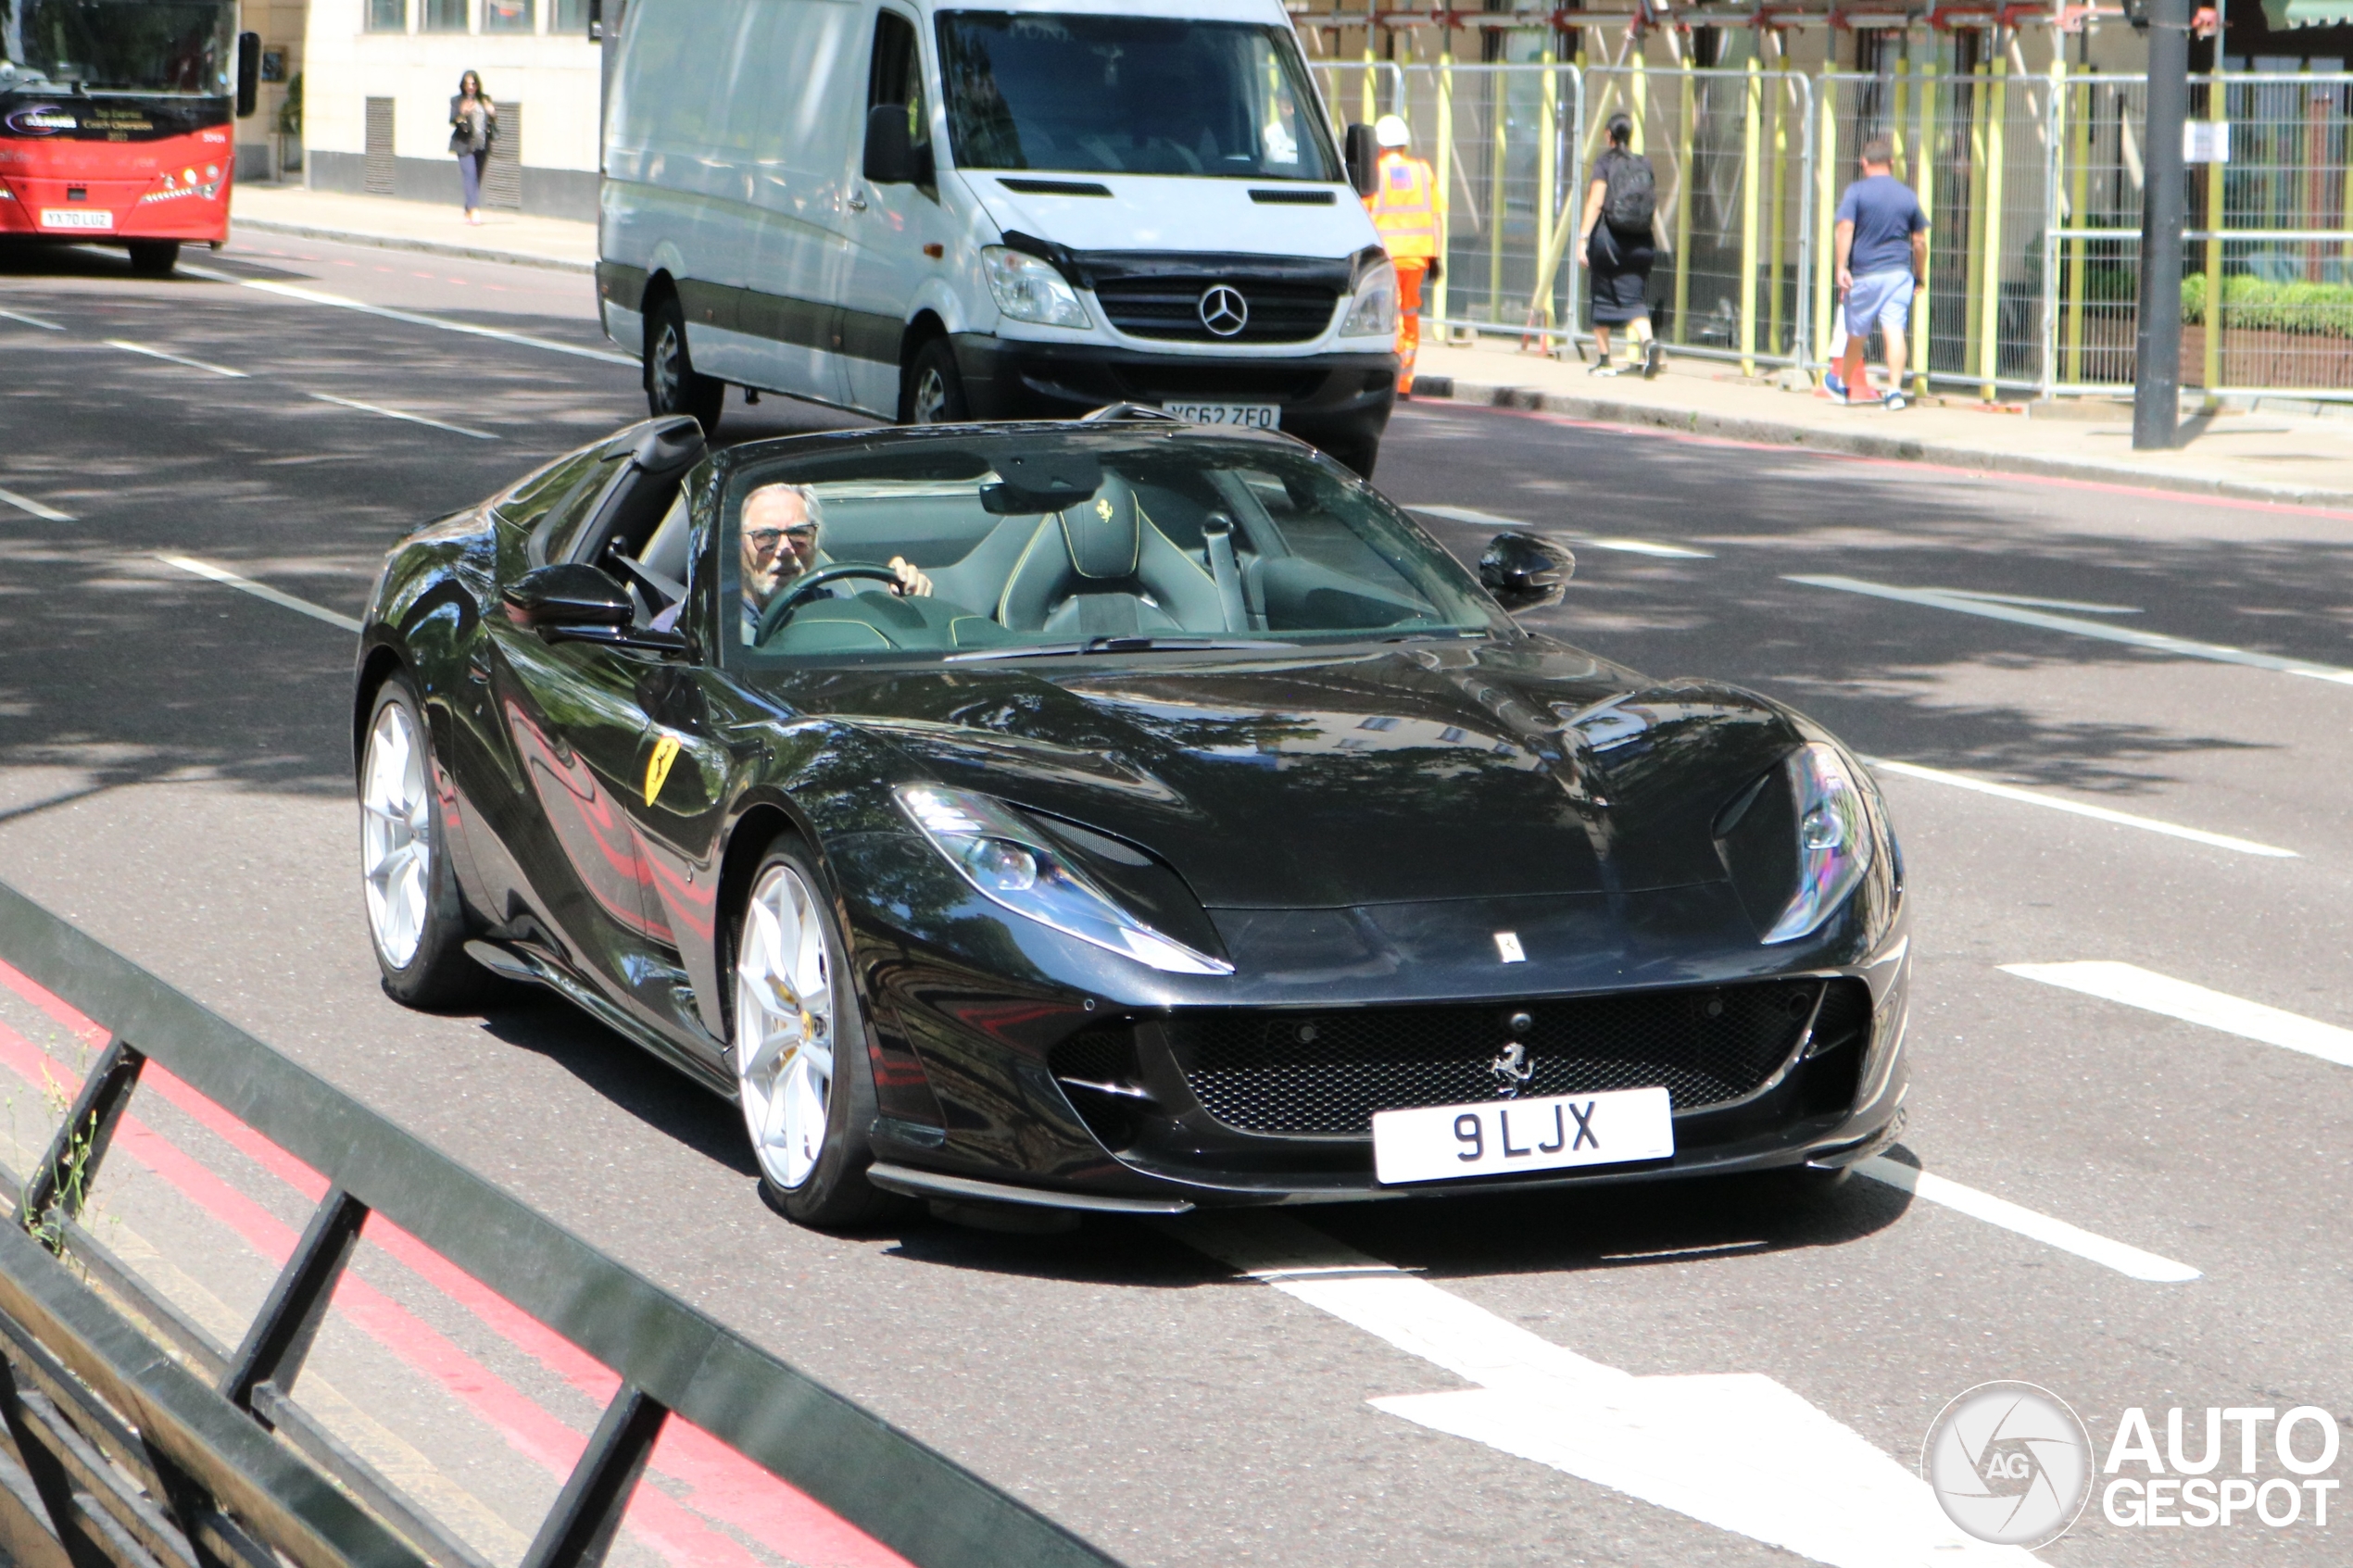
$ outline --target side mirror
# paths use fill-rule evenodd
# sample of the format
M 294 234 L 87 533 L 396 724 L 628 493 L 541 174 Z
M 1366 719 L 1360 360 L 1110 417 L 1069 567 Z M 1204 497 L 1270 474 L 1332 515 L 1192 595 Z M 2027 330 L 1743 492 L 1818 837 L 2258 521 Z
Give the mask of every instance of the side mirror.
M 1374 126 L 1357 121 L 1346 127 L 1343 144 L 1343 157 L 1350 183 L 1360 196 L 1370 196 L 1376 193 L 1379 148 Z
M 1480 582 L 1508 611 L 1541 608 L 1560 602 L 1576 568 L 1573 554 L 1566 547 L 1537 535 L 1509 531 L 1495 535 L 1478 562 Z
M 864 179 L 872 184 L 929 184 L 934 177 L 929 144 L 918 147 L 912 142 L 907 105 L 875 105 L 867 115 L 862 169 Z
M 261 60 L 262 42 L 259 33 L 248 31 L 237 35 L 235 111 L 236 118 L 249 118 L 257 109 Z
M 584 563 L 562 562 L 530 571 L 505 589 L 505 611 L 511 623 L 543 632 L 581 626 L 617 627 L 628 625 L 635 614 L 635 604 L 623 585 L 602 571 Z

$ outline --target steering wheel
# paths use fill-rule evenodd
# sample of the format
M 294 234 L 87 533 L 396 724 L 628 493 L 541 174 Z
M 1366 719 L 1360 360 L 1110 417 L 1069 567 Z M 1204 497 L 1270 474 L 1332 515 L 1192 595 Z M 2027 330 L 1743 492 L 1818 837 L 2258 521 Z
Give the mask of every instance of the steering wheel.
M 869 564 L 847 563 L 824 567 L 806 573 L 786 585 L 762 611 L 755 637 L 755 646 L 764 645 L 799 606 L 815 591 L 836 581 L 862 578 L 881 580 L 897 585 L 900 581 L 897 573 L 889 568 Z

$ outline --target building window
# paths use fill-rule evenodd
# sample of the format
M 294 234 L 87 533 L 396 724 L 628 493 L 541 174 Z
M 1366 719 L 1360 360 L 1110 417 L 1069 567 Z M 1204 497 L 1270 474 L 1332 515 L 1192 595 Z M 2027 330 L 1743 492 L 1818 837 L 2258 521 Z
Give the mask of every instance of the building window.
M 585 38 L 587 34 L 590 0 L 551 0 L 550 32 L 556 35 L 567 35 Z
M 470 31 L 469 0 L 423 0 L 422 30 L 430 32 L 465 32 Z
M 535 0 L 483 0 L 481 26 L 484 32 L 529 33 L 535 31 Z
M 408 0 L 368 0 L 366 11 L 366 29 L 372 32 L 406 33 L 408 27 Z

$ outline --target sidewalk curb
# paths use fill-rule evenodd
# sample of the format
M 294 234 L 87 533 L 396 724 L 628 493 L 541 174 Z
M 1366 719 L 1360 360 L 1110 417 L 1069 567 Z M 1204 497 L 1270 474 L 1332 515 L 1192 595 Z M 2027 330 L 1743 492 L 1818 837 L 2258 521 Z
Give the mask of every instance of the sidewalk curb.
M 291 222 L 281 220 L 232 216 L 232 232 L 240 230 L 474 260 L 528 266 L 593 276 L 595 263 L 437 241 Z
M 1931 463 L 1982 471 L 2065 479 L 2277 504 L 2340 508 L 2353 507 L 2353 491 L 2309 488 L 2145 470 L 2127 464 L 2011 453 L 1857 432 L 1833 433 L 1780 420 L 1725 415 L 1543 391 L 1533 387 L 1477 383 L 1441 374 L 1417 375 L 1413 398 L 1541 412 L 1600 422 L 1650 427 L 1684 433 L 1880 459 Z

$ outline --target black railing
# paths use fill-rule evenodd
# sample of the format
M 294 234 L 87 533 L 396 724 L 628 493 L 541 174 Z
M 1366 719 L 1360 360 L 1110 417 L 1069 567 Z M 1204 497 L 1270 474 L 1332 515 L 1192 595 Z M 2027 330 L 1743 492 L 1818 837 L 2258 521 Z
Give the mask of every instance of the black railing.
M 0 958 L 110 1034 L 38 1168 L 8 1190 L 18 1223 L 0 1226 L 0 1554 L 27 1568 L 224 1568 L 290 1561 L 303 1568 L 483 1568 L 479 1555 L 299 1409 L 292 1390 L 336 1284 L 371 1215 L 380 1215 L 610 1369 L 621 1386 L 523 1559 L 523 1568 L 572 1568 L 601 1562 L 668 1415 L 675 1412 L 922 1568 L 1016 1563 L 1026 1568 L 1116 1568 L 1112 1559 L 922 1444 L 682 1302 L 1 884 Z M 79 1223 L 113 1132 L 151 1060 L 321 1175 L 329 1187 L 240 1345 L 226 1352 Z M 110 1293 L 171 1343 L 169 1354 L 107 1298 Z

